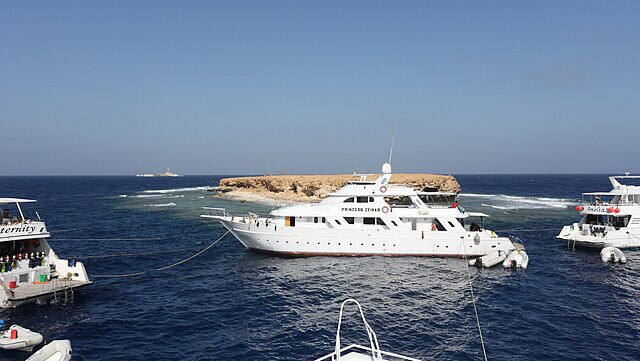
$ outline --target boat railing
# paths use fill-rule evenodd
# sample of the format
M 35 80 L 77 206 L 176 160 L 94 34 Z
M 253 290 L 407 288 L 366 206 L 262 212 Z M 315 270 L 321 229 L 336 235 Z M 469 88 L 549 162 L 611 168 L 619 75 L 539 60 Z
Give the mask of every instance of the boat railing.
M 400 360 L 417 361 L 421 361 L 418 359 L 412 358 L 390 352 L 383 351 L 379 351 L 382 356 L 385 356 L 384 360 Z M 341 355 L 351 350 L 358 350 L 363 351 L 368 353 L 372 352 L 371 348 L 355 344 L 350 345 L 345 347 L 340 350 L 339 351 Z M 337 356 L 335 352 L 317 359 L 314 361 L 323 361 L 328 360 L 335 361 Z
M 207 207 L 202 207 L 204 211 L 205 215 L 209 216 L 227 218 L 232 216 L 231 214 L 227 212 L 225 208 Z

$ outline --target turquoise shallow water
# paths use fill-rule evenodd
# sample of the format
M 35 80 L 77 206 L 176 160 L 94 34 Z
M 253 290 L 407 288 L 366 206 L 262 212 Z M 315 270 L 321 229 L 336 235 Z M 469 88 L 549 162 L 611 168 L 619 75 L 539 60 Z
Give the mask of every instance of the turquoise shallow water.
M 41 332 L 47 339 L 70 338 L 75 351 L 74 360 L 289 360 L 312 359 L 332 351 L 339 304 L 347 296 L 360 300 L 383 348 L 425 359 L 450 360 L 476 360 L 482 357 L 463 261 L 453 259 L 368 257 L 364 258 L 281 258 L 248 252 L 230 236 L 207 252 L 180 267 L 131 279 L 95 279 L 95 285 L 78 294 L 73 305 L 32 305 L 2 312 L 3 319 Z M 610 189 L 605 175 L 545 175 L 523 176 L 503 175 L 457 176 L 463 188 L 461 203 L 468 209 L 492 214 L 486 225 L 523 242 L 531 258 L 530 268 L 522 272 L 471 269 L 489 359 L 512 360 L 635 360 L 640 343 L 640 318 L 635 315 L 640 297 L 640 251 L 626 251 L 627 265 L 602 265 L 597 251 L 570 251 L 554 238 L 562 226 L 579 219 L 574 209 L 581 192 Z M 214 198 L 203 187 L 215 185 L 219 176 L 190 176 L 181 178 L 92 177 L 0 177 L 0 195 L 35 198 L 52 234 L 51 244 L 62 257 L 76 256 L 84 261 L 91 276 L 154 269 L 192 255 L 225 232 L 219 225 L 199 218 L 201 206 L 225 207 L 234 212 L 268 213 L 273 207 Z M 349 311 L 342 342 L 364 342 L 365 332 Z M 23 353 L 1 353 L 0 359 L 24 360 Z

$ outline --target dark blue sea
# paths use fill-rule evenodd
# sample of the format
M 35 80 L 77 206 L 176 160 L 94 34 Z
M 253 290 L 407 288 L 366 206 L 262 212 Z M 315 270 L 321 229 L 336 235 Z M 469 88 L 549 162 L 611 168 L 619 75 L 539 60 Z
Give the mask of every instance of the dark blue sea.
M 482 354 L 467 278 L 467 266 L 459 259 L 365 257 L 361 258 L 282 258 L 248 252 L 230 236 L 200 256 L 164 272 L 149 272 L 140 277 L 107 279 L 94 277 L 95 284 L 78 292 L 72 304 L 32 305 L 0 312 L 1 318 L 42 333 L 46 339 L 71 339 L 76 360 L 311 360 L 332 351 L 340 302 L 349 297 L 359 299 L 383 349 L 427 360 L 481 360 Z M 640 251 L 626 250 L 627 265 L 602 264 L 598 252 L 569 249 L 554 237 L 563 226 L 579 219 L 574 208 L 583 192 L 611 189 L 605 175 L 460 175 L 461 202 L 467 209 L 491 214 L 485 225 L 524 243 L 531 258 L 528 270 L 513 272 L 500 269 L 470 270 L 489 360 L 636 360 L 640 358 Z M 84 262 L 91 276 L 117 274 L 150 270 L 179 261 L 199 251 L 224 233 L 221 225 L 199 218 L 202 206 L 223 207 L 234 212 L 267 214 L 273 207 L 219 199 L 203 189 L 217 184 L 219 176 L 187 176 L 180 178 L 86 177 L 0 177 L 0 196 L 37 198 L 37 208 L 52 233 L 51 245 L 62 258 L 75 257 Z M 367 344 L 365 330 L 350 309 L 342 334 L 342 342 Z M 0 353 L 0 359 L 25 360 L 24 353 Z

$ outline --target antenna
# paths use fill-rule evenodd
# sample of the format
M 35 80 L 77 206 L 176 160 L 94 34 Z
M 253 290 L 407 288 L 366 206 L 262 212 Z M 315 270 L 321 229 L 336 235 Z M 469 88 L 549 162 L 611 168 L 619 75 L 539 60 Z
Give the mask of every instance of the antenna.
M 389 159 L 388 163 L 391 164 L 393 149 L 395 137 L 395 132 L 396 130 L 394 126 L 394 129 L 392 139 L 391 147 L 390 152 Z

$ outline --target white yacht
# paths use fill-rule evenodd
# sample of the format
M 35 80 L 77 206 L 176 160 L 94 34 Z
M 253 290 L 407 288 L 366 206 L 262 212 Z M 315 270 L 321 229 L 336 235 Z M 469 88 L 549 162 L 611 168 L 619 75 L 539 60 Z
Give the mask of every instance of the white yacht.
M 456 194 L 439 192 L 417 192 L 409 186 L 389 183 L 391 176 L 391 164 L 385 163 L 382 168 L 382 173 L 376 181 L 367 181 L 364 176 L 358 181 L 351 182 L 318 203 L 291 206 L 275 210 L 267 217 L 260 217 L 251 213 L 246 216 L 231 215 L 222 208 L 206 208 L 202 217 L 219 221 L 248 249 L 275 254 L 299 256 L 316 255 L 339 256 L 362 256 L 373 255 L 398 256 L 479 257 L 498 250 L 508 253 L 517 248 L 508 238 L 499 236 L 477 223 L 472 223 L 469 219 L 473 217 L 484 219 L 486 214 L 469 212 L 456 203 Z
M 45 300 L 53 298 L 65 300 L 72 298 L 74 289 L 92 284 L 83 264 L 74 259 L 68 260 L 60 259 L 45 240 L 51 236 L 37 211 L 34 217 L 28 215 L 25 205 L 36 202 L 35 200 L 12 198 L 0 198 L 0 206 L 1 210 L 0 219 L 0 308 L 10 308 L 41 299 Z
M 183 176 L 175 173 L 170 172 L 170 168 L 168 167 L 167 166 L 167 171 L 165 173 L 161 173 L 156 176 L 161 177 L 180 177 Z
M 627 173 L 623 176 L 609 176 L 613 189 L 608 192 L 583 193 L 582 203 L 575 208 L 583 216 L 579 222 L 563 227 L 557 238 L 567 241 L 569 245 L 575 245 L 596 248 L 612 247 L 621 248 L 630 248 L 640 247 L 640 186 L 620 184 L 621 180 L 640 179 L 640 176 L 631 176 Z

